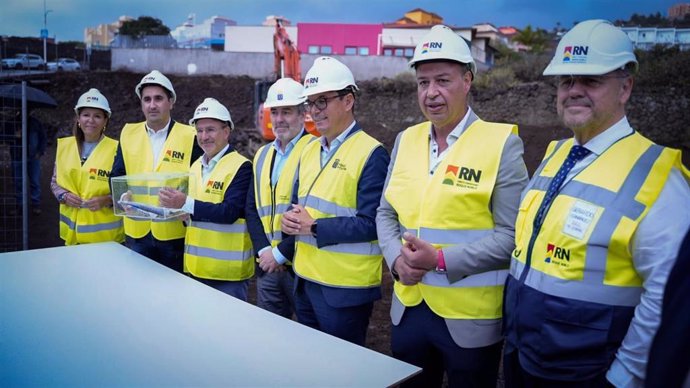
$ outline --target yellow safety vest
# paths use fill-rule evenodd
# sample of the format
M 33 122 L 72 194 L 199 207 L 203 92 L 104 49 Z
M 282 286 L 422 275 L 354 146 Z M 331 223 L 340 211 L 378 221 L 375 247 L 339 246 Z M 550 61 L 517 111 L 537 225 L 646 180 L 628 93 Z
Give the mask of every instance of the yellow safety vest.
M 282 239 L 281 222 L 283 214 L 290 206 L 295 181 L 297 176 L 296 172 L 300 156 L 306 144 L 315 138 L 311 135 L 306 135 L 297 141 L 293 149 L 287 159 L 279 176 L 275 188 L 271 184 L 272 162 L 276 152 L 271 144 L 265 145 L 259 149 L 254 158 L 254 190 L 256 201 L 256 207 L 266 235 L 272 246 L 276 247 Z
M 372 152 L 382 144 L 360 130 L 346 138 L 323 168 L 321 168 L 321 144 L 317 140 L 307 144 L 300 158 L 299 175 L 299 201 L 314 219 L 337 217 L 355 217 L 357 210 L 357 187 L 363 169 Z M 369 288 L 379 286 L 381 282 L 382 264 L 382 256 L 377 241 L 372 241 L 357 243 L 343 243 L 318 248 L 315 237 L 300 235 L 296 237 L 296 244 L 293 268 L 299 276 L 327 286 L 347 288 Z
M 184 270 L 199 278 L 216 280 L 237 281 L 248 279 L 254 275 L 254 265 L 252 261 L 252 247 L 245 219 L 239 218 L 232 224 L 192 221 L 187 228 L 185 243 Z M 202 181 L 202 171 L 201 158 L 194 163 L 191 169 L 195 178 L 190 186 L 189 196 L 197 200 L 217 204 L 222 202 L 226 192 L 240 167 L 247 159 L 234 150 L 223 156 L 208 176 L 206 181 Z
M 510 274 L 529 287 L 550 295 L 584 301 L 617 306 L 637 306 L 643 289 L 642 279 L 635 269 L 629 246 L 639 224 L 657 199 L 673 166 L 686 173 L 681 164 L 680 151 L 656 145 L 636 132 L 616 142 L 593 162 L 563 186 L 553 201 L 540 229 L 534 233 L 533 221 L 550 182 L 564 161 L 573 143 L 573 139 L 549 144 L 545 158 L 525 191 L 516 221 L 516 247 L 512 255 Z M 524 270 L 529 259 L 529 271 Z
M 117 141 L 107 137 L 102 138 L 84 164 L 81 164 L 78 146 L 76 138 L 72 137 L 58 139 L 56 162 L 56 177 L 58 185 L 86 200 L 97 196 L 110 195 L 109 177 L 118 145 Z M 65 241 L 65 245 L 70 245 L 110 241 L 120 242 L 124 241 L 122 218 L 114 215 L 112 207 L 105 207 L 93 212 L 88 209 L 71 207 L 60 203 L 60 237 Z
M 510 134 L 518 134 L 516 125 L 493 123 L 477 120 L 469 126 L 449 149 L 447 155 L 430 177 L 428 147 L 431 124 L 427 122 L 410 127 L 402 134 L 388 185 L 384 194 L 386 199 L 397 212 L 401 228 L 433 244 L 436 248 L 476 241 L 492 233 L 494 226 L 493 216 L 491 212 L 491 199 L 496 181 L 504 146 Z M 394 287 L 395 294 L 403 304 L 409 307 L 417 305 L 423 300 L 437 315 L 451 319 L 496 319 L 501 317 L 503 287 L 507 274 L 507 270 L 497 270 L 469 276 L 451 284 L 446 275 L 429 271 L 419 284 L 406 286 L 396 280 Z
M 122 153 L 126 170 L 128 175 L 151 172 L 177 172 L 188 173 L 191 163 L 192 151 L 195 140 L 196 131 L 194 127 L 178 123 L 174 123 L 164 144 L 162 152 L 155 169 L 153 169 L 153 155 L 149 138 L 145 126 L 145 122 L 126 124 L 123 129 L 120 138 Z M 125 234 L 134 238 L 142 238 L 151 231 L 154 237 L 159 240 L 169 240 L 183 238 L 185 234 L 185 228 L 182 222 L 177 220 L 159 221 L 142 220 L 124 217 Z M 141 193 L 133 189 L 136 201 L 158 205 L 157 194 L 157 188 L 143 187 Z

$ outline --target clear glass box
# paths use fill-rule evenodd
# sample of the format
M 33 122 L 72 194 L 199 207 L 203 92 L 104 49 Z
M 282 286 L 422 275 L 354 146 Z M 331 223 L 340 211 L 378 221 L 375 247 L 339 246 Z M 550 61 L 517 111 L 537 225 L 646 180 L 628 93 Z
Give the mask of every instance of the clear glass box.
M 169 173 L 152 172 L 113 177 L 111 181 L 111 185 L 114 215 L 125 216 L 136 219 L 157 220 L 173 219 L 186 214 L 182 209 L 174 209 L 163 207 L 159 204 L 158 194 L 159 190 L 164 187 L 174 188 L 187 194 L 191 178 L 191 173 Z

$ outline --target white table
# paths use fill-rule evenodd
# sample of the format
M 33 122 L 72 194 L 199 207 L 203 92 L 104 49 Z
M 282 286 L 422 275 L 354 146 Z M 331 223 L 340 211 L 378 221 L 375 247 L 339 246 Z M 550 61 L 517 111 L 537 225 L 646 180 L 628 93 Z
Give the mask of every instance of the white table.
M 0 386 L 234 386 L 319 386 L 380 387 L 395 384 L 419 372 L 419 368 L 314 330 L 235 299 L 158 264 L 116 243 L 103 243 L 0 254 Z

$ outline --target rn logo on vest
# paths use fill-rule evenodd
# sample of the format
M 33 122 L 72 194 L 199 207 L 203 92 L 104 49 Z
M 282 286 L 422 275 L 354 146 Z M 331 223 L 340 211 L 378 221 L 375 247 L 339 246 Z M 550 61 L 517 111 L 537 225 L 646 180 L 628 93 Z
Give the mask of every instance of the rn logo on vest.
M 569 266 L 570 258 L 570 250 L 560 247 L 556 246 L 550 243 L 547 246 L 547 256 L 544 261 L 547 263 L 552 263 L 560 265 L 565 267 Z
M 206 193 L 221 194 L 223 190 L 224 186 L 224 182 L 220 181 L 215 181 L 209 180 L 206 186 L 206 190 L 205 191 Z
M 588 50 L 588 46 L 565 46 L 563 54 L 563 63 L 586 63 L 587 61 Z
M 467 167 L 463 167 L 452 165 L 448 165 L 443 179 L 442 184 L 466 188 L 475 189 L 477 188 L 481 178 L 482 171 Z
M 110 171 L 94 168 L 90 168 L 89 171 L 89 180 L 107 181 L 110 175 Z
M 184 161 L 184 154 L 185 153 L 168 149 L 165 152 L 165 157 L 164 155 L 163 161 L 167 162 L 176 163 L 183 163 Z

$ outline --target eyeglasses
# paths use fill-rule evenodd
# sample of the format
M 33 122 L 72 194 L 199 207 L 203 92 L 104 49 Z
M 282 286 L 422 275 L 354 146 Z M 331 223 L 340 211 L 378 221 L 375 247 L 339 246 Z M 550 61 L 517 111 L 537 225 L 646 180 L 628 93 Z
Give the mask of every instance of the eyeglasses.
M 556 77 L 556 84 L 559 89 L 569 90 L 574 86 L 576 82 L 589 89 L 594 89 L 600 86 L 608 79 L 624 79 L 631 75 L 627 73 L 619 73 L 615 74 L 596 76 L 576 76 L 572 75 L 560 76 Z
M 320 111 L 326 109 L 328 105 L 328 101 L 337 98 L 342 97 L 348 93 L 340 93 L 342 94 L 337 94 L 333 96 L 327 97 L 323 96 L 313 101 L 308 100 L 304 102 L 306 109 L 309 110 L 313 109 L 315 107 Z

